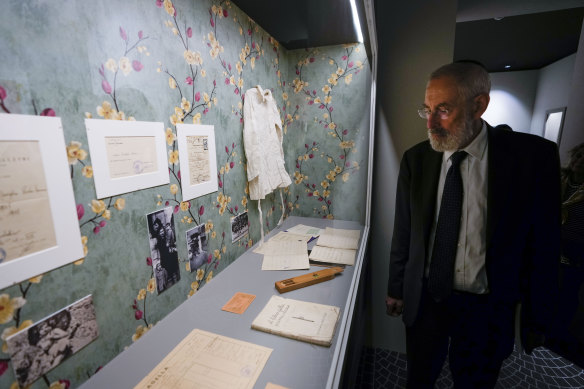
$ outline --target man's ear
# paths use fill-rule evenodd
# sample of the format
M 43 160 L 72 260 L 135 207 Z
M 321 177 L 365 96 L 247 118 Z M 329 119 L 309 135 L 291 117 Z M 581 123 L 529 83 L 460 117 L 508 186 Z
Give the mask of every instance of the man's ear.
M 487 94 L 480 94 L 473 99 L 473 109 L 472 113 L 474 119 L 479 119 L 483 114 L 486 110 L 490 101 L 490 96 Z

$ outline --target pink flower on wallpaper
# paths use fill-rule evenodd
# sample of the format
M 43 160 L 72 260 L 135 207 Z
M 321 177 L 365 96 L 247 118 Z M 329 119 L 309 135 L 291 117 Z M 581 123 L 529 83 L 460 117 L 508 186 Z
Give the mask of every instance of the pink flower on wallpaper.
M 345 135 L 349 134 L 348 133 L 348 130 L 346 129 L 344 130 L 343 130 L 342 134 Z
M 201 205 L 198 212 L 200 217 L 201 216 L 204 214 L 204 210 L 205 210 L 203 205 Z
M 200 97 L 200 92 L 197 92 L 195 95 L 195 101 L 198 102 L 200 101 L 201 95 Z
M 207 263 L 210 264 L 212 260 L 213 257 L 211 253 L 210 255 L 209 253 Z
M 205 108 L 203 112 L 203 114 L 205 114 L 210 110 L 207 108 Z
M 313 195 L 312 191 L 311 193 L 310 191 L 308 194 L 308 197 L 312 197 Z
M 324 103 L 323 105 L 322 103 L 319 107 L 319 109 L 324 109 L 325 107 Z
M 225 236 L 225 232 L 223 230 L 222 234 L 222 238 L 226 237 Z M 249 224 L 248 223 L 248 225 L 249 225 Z
M 350 162 L 347 161 L 345 164 L 346 167 L 350 167 Z
M 312 101 L 311 99 L 309 102 L 308 100 L 308 105 L 313 105 L 314 103 L 313 99 Z
M 252 34 L 252 30 L 250 29 L 248 29 L 247 33 L 248 31 L 248 35 L 251 35 Z
M 0 88 L 0 99 L 2 100 L 6 99 L 7 95 L 6 91 L 1 85 Z
M 177 174 L 178 179 L 181 180 L 181 174 L 180 169 Z
M 210 19 L 210 23 L 211 27 L 214 27 L 215 26 L 212 16 Z
M 213 85 L 216 86 L 216 80 L 213 80 Z
M 146 261 L 147 265 L 148 266 L 152 266 L 152 261 L 151 257 L 147 257 Z
M 339 157 L 340 159 L 344 159 L 346 157 L 344 155 L 340 155 Z
M 238 88 L 235 88 L 234 93 L 237 95 L 239 95 L 240 92 Z
M 329 112 L 332 112 L 333 111 L 333 107 L 331 107 L 333 106 L 329 107 Z
M 119 29 L 121 38 L 125 41 L 128 41 L 128 37 L 124 29 L 120 26 L 120 28 Z
M 51 108 L 46 108 L 41 112 L 40 116 L 46 116 L 55 117 L 56 115 L 55 111 Z
M 84 215 L 85 212 L 83 204 L 77 204 L 76 209 L 77 207 L 77 212 L 78 220 L 82 220 L 81 219 Z
M 163 0 L 156 0 L 156 6 L 160 8 L 161 8 L 163 4 Z
M 296 166 L 296 168 L 299 169 L 300 167 L 300 165 L 297 161 Z
M 138 320 L 142 319 L 143 315 L 143 312 L 140 310 L 136 310 L 135 313 L 135 319 Z
M 95 226 L 93 230 L 94 234 L 98 234 L 100 232 L 100 228 L 99 226 Z
M 103 228 L 107 225 L 107 222 L 104 220 L 103 220 L 101 221 L 100 221 L 99 225 L 102 229 Z
M 300 72 L 297 68 L 296 70 L 296 74 L 299 75 L 300 73 Z
M 232 145 L 232 149 L 236 148 L 235 147 L 235 143 L 233 141 Z
M 143 38 L 143 32 L 141 29 L 138 33 L 138 38 L 141 39 Z
M 310 153 L 312 154 L 309 154 L 309 158 L 311 159 L 314 158 L 314 154 Z
M 135 311 L 137 308 L 137 300 L 135 299 L 134 298 L 132 307 Z
M 342 58 L 342 60 L 347 60 L 348 58 L 345 54 Z
M 235 212 L 239 211 L 238 210 L 238 206 L 236 204 L 235 208 Z
M 228 68 L 230 72 L 232 68 L 231 64 L 228 64 Z
M 59 379 L 61 380 L 57 381 L 63 386 L 64 386 L 65 389 L 69 389 L 70 385 L 70 381 L 68 380 Z
M 256 44 L 254 43 L 256 42 L 252 42 L 252 49 L 255 49 Z
M 135 71 L 138 72 L 142 70 L 143 69 L 143 65 L 140 61 L 136 60 L 133 60 L 132 62 L 132 66 Z
M 228 17 L 228 13 L 227 9 L 223 9 L 223 15 L 226 19 Z
M 231 163 L 230 161 L 230 168 L 233 169 L 235 164 L 234 164 L 233 160 Z
M 1 377 L 8 368 L 8 363 L 5 361 L 1 361 L 0 364 L 0 375 Z
M 190 38 L 192 37 L 192 28 L 190 27 L 188 27 L 186 31 L 187 36 Z
M 188 85 L 193 85 L 193 80 L 190 76 L 185 79 L 187 80 L 185 80 Z
M 232 213 L 233 213 L 233 209 L 231 206 L 230 211 Z
M 174 208 L 174 212 L 175 214 L 178 213 L 179 209 L 179 205 L 176 205 Z
M 106 79 L 102 80 L 102 88 L 106 94 L 111 94 L 112 92 L 112 88 Z
M 222 188 L 223 186 L 223 184 L 221 180 L 219 180 L 218 183 L 219 188 Z
M 316 95 L 316 92 L 317 94 L 316 90 L 314 90 L 312 91 L 313 95 L 317 96 Z
M 328 200 L 327 203 L 329 205 L 331 205 L 332 201 L 331 203 L 331 200 Z
M 225 78 L 225 85 L 229 85 L 230 81 L 229 78 Z
M 309 57 L 309 62 L 312 63 L 316 60 L 314 59 L 316 58 L 312 57 L 310 59 Z
M 349 68 L 353 67 L 353 62 L 352 61 L 348 63 L 348 66 Z

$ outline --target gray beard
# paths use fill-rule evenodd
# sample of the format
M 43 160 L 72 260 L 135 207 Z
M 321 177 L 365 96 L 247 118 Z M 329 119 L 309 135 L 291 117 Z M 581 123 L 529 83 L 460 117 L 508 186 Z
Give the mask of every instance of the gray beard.
M 475 135 L 472 126 L 472 119 L 467 118 L 462 125 L 458 127 L 452 132 L 448 132 L 444 129 L 440 127 L 438 128 L 428 130 L 428 137 L 432 148 L 436 151 L 440 152 L 451 151 L 455 151 L 460 149 L 462 145 L 467 145 Z M 437 134 L 439 138 L 434 138 L 432 134 Z

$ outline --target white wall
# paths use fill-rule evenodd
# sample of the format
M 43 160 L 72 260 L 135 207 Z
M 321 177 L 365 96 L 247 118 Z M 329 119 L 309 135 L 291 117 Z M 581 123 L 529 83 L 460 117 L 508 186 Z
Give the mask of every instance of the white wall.
M 567 107 L 572 87 L 572 79 L 576 57 L 576 53 L 543 68 L 539 72 L 539 78 L 537 87 L 530 133 L 538 135 L 543 135 L 543 127 L 547 110 L 563 107 Z
M 534 104 L 538 79 L 538 70 L 533 70 L 529 71 L 519 71 L 490 73 L 492 86 L 489 105 L 483 117 L 490 125 L 495 126 L 501 124 L 507 124 L 515 131 L 526 132 L 530 132 Z

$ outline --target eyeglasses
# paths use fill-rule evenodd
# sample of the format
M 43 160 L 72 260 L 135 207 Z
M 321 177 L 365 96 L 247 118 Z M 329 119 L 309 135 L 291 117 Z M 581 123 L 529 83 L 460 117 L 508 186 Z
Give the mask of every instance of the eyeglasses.
M 449 119 L 448 118 L 451 110 L 445 107 L 441 106 L 442 107 L 438 107 L 435 111 L 431 111 L 431 110 L 427 108 L 423 108 L 418 110 L 418 113 L 420 117 L 427 120 L 428 119 L 434 114 L 438 114 L 439 118 L 443 120 Z

